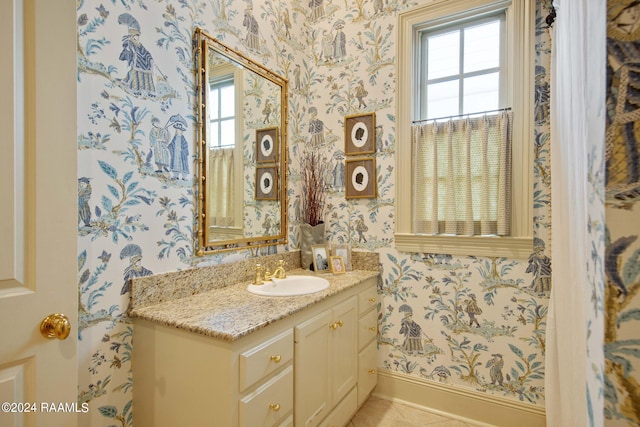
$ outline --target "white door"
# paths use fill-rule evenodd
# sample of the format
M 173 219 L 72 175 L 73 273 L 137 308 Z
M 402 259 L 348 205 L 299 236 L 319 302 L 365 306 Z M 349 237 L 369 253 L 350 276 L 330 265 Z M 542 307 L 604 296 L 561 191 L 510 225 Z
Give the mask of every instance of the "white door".
M 77 426 L 77 396 L 77 261 L 76 90 L 76 2 L 71 0 L 0 0 L 0 117 L 0 326 L 0 426 Z M 67 339 L 45 338 L 40 331 L 41 321 L 52 312 L 68 315 L 71 331 Z

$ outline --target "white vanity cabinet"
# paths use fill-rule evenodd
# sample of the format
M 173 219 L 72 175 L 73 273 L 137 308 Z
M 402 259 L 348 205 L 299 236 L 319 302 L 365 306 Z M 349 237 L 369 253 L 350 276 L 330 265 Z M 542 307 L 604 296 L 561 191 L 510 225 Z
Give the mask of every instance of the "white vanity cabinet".
M 244 426 L 248 427 L 287 426 L 341 426 L 347 423 L 376 384 L 375 365 L 376 277 L 363 281 L 233 340 L 221 339 L 134 317 L 133 390 L 133 408 L 136 425 L 160 427 L 167 426 Z M 278 297 L 262 297 L 265 304 L 278 304 Z M 197 317 L 208 316 L 204 312 Z

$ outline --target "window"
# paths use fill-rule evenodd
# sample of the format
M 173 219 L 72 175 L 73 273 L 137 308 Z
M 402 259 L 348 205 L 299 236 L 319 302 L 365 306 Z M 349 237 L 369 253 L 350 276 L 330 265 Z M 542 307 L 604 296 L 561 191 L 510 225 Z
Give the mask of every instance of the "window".
M 463 2 L 441 2 L 413 9 L 399 15 L 397 97 L 398 164 L 412 164 L 412 168 L 397 168 L 397 214 L 396 247 L 402 251 L 527 258 L 532 250 L 532 229 L 531 142 L 533 138 L 532 102 L 533 84 L 533 2 L 526 0 L 501 1 L 472 0 Z M 463 164 L 447 169 L 454 164 L 451 157 L 464 159 Z M 430 144 L 427 150 L 418 144 Z
M 505 13 L 502 11 L 494 16 L 471 19 L 441 27 L 430 27 L 419 32 L 419 45 L 415 47 L 421 64 L 417 78 L 419 97 L 419 110 L 415 116 L 420 119 L 430 119 L 495 110 L 506 107 L 500 95 L 505 93 L 506 80 L 502 71 L 504 56 L 501 51 L 504 44 L 504 25 Z

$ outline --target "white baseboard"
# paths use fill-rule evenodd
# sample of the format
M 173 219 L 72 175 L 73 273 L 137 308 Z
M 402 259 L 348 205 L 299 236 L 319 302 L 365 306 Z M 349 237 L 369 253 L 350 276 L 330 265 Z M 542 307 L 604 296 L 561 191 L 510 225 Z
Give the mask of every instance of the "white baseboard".
M 541 427 L 546 425 L 544 408 L 500 397 L 489 395 L 469 389 L 464 389 L 434 382 L 422 380 L 408 375 L 379 369 L 377 385 L 372 394 L 378 397 L 421 408 L 434 413 L 472 423 L 479 426 L 532 427 Z

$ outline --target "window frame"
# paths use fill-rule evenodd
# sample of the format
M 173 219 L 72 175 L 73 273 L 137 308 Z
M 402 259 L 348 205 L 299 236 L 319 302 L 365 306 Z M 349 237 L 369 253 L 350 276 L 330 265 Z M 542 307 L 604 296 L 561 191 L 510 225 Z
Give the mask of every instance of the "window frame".
M 463 2 L 440 1 L 417 7 L 399 14 L 398 21 L 396 100 L 397 166 L 411 164 L 411 124 L 420 101 L 414 89 L 421 60 L 414 54 L 419 47 L 421 31 L 428 27 L 442 26 L 447 23 L 494 13 L 500 10 L 505 10 L 507 78 L 506 104 L 514 111 L 512 164 L 514 172 L 512 178 L 511 236 L 473 236 L 429 235 L 413 233 L 413 203 L 412 168 L 396 167 L 396 221 L 395 248 L 403 252 L 420 252 L 466 256 L 491 256 L 527 259 L 533 250 L 533 140 L 534 42 L 535 3 L 530 0 L 468 0 Z

